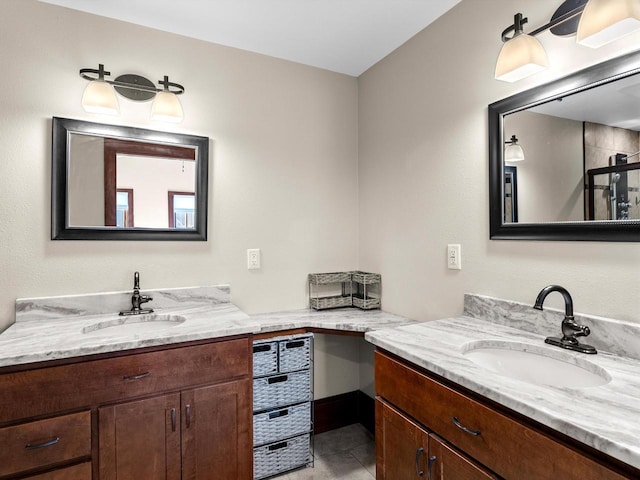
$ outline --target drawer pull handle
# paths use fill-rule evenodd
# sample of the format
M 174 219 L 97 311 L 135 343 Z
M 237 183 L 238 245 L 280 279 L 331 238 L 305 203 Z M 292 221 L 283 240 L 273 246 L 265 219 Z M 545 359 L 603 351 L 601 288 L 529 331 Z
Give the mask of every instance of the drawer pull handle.
M 268 417 L 271 419 L 287 416 L 289 414 L 289 410 L 287 409 L 282 410 L 277 412 L 270 413 Z
M 426 480 L 432 480 L 432 467 L 437 458 L 436 456 L 430 456 L 428 460 L 428 470 L 427 468 L 428 474 L 428 479 Z
M 305 343 L 304 340 L 301 340 L 297 341 L 293 341 L 286 343 L 286 349 L 295 348 L 303 347 Z
M 186 407 L 185 411 L 186 415 L 186 427 L 189 428 L 191 424 L 191 408 L 190 404 L 187 404 Z
M 270 344 L 267 344 L 263 345 L 258 345 L 253 347 L 253 351 L 254 353 L 261 352 L 269 351 L 271 350 L 271 346 Z
M 451 419 L 452 423 L 457 427 L 467 433 L 474 436 L 478 436 L 482 433 L 481 432 L 480 430 L 474 430 L 467 427 L 461 424 L 457 417 L 453 416 Z
M 41 443 L 37 444 L 27 444 L 24 449 L 30 450 L 34 450 L 51 446 L 55 445 L 59 442 L 60 438 L 59 437 L 55 437 L 54 439 Z
M 123 376 L 123 380 L 128 381 L 133 381 L 145 378 L 150 376 L 151 372 L 148 371 L 146 372 L 134 375 L 127 376 Z
M 268 446 L 268 450 L 270 451 L 274 451 L 287 447 L 288 443 L 289 442 L 282 442 L 280 443 Z
M 176 431 L 176 425 L 177 421 L 176 414 L 176 408 L 172 408 L 171 411 L 172 433 Z
M 268 379 L 268 384 L 278 383 L 287 381 L 288 379 L 288 375 L 282 375 L 284 376 L 272 377 Z
M 416 450 L 415 463 L 416 468 L 416 472 L 419 477 L 421 477 L 424 475 L 424 471 L 420 469 L 420 456 L 424 451 L 425 450 L 421 447 Z

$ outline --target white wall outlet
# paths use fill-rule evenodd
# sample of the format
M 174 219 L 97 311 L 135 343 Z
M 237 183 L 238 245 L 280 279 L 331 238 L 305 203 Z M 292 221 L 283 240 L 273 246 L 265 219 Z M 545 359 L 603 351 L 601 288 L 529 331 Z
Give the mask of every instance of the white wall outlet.
M 461 244 L 447 244 L 447 265 L 448 269 L 461 270 Z
M 247 249 L 247 268 L 250 270 L 261 269 L 261 253 L 260 249 Z

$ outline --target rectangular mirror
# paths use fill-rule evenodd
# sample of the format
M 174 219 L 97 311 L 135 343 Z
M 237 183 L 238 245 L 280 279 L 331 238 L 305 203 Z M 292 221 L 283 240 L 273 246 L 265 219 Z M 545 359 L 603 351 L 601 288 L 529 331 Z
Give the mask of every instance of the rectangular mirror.
M 54 117 L 52 124 L 53 135 L 52 150 L 52 240 L 207 240 L 207 210 L 208 158 L 209 140 L 205 137 L 102 124 Z
M 640 241 L 640 186 L 637 174 L 640 164 L 640 52 L 635 52 L 586 69 L 554 82 L 534 88 L 489 105 L 490 238 L 497 239 L 611 241 Z M 514 139 L 525 154 L 523 160 L 513 151 Z

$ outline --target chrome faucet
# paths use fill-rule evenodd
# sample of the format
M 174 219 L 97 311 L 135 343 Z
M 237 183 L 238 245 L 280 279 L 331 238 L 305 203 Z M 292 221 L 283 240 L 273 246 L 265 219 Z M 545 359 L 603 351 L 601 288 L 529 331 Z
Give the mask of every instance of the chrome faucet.
M 565 304 L 565 316 L 561 323 L 562 337 L 549 337 L 545 339 L 545 343 L 580 352 L 590 354 L 596 354 L 597 350 L 592 345 L 583 344 L 578 341 L 578 337 L 587 336 L 590 334 L 590 330 L 587 326 L 578 324 L 574 319 L 573 310 L 573 302 L 570 294 L 565 288 L 557 285 L 550 285 L 543 288 L 539 293 L 535 301 L 533 308 L 543 311 L 543 303 L 548 294 L 555 291 L 560 293 L 563 297 Z
M 122 316 L 127 315 L 136 315 L 146 313 L 152 313 L 154 309 L 150 308 L 145 309 L 141 308 L 142 304 L 153 300 L 153 298 L 147 295 L 140 295 L 140 289 L 139 285 L 140 283 L 139 272 L 136 271 L 134 274 L 134 288 L 133 293 L 131 298 L 132 308 L 129 310 L 122 311 L 118 314 Z

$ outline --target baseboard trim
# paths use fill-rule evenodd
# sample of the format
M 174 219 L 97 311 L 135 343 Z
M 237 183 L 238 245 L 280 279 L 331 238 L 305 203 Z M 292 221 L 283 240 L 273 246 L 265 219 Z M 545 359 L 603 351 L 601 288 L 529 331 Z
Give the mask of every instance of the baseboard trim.
M 314 415 L 314 432 L 317 434 L 343 427 L 356 423 L 360 423 L 373 434 L 375 423 L 375 404 L 373 399 L 361 391 L 354 391 L 313 401 Z

